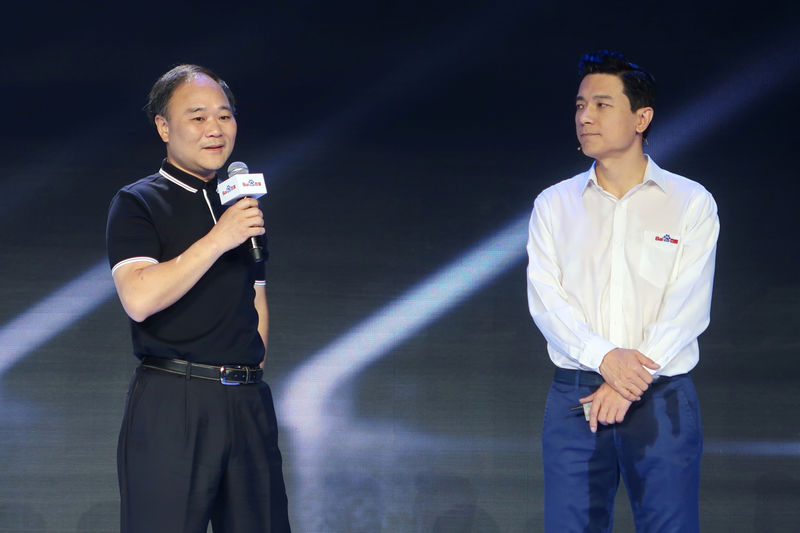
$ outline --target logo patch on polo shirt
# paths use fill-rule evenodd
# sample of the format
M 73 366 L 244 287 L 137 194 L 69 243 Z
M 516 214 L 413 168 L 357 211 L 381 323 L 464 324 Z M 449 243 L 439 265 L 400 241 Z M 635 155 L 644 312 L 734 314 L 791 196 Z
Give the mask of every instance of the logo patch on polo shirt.
M 672 237 L 668 234 L 664 234 L 663 236 L 656 236 L 655 239 L 656 241 L 673 244 L 677 244 L 678 243 L 678 239 Z

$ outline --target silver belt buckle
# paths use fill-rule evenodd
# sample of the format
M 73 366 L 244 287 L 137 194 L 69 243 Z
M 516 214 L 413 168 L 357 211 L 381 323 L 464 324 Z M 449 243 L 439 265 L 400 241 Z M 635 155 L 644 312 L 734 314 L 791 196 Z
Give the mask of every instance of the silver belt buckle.
M 220 382 L 224 385 L 231 386 L 235 386 L 240 385 L 243 383 L 248 383 L 250 379 L 250 370 L 248 367 L 239 365 L 230 365 L 226 366 L 220 366 Z M 226 376 L 226 369 L 245 370 L 245 382 L 228 380 Z

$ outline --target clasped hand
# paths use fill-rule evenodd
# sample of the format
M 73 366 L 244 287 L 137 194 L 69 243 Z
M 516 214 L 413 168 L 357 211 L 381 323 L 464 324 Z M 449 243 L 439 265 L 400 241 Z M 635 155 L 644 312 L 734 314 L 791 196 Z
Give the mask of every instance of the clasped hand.
M 605 425 L 622 422 L 632 402 L 641 400 L 641 396 L 647 389 L 654 379 L 647 369 L 657 370 L 661 366 L 637 350 L 617 348 L 607 353 L 600 365 L 599 370 L 605 381 L 594 393 L 579 400 L 582 405 L 592 401 L 589 417 L 589 424 L 592 432 L 596 432 L 598 422 Z
M 608 384 L 604 383 L 592 394 L 579 400 L 582 405 L 591 402 L 591 406 L 589 414 L 589 423 L 590 429 L 594 434 L 597 430 L 598 424 L 608 425 L 622 422 L 632 402 L 624 398 Z
M 618 392 L 621 396 L 630 401 L 638 401 L 653 381 L 652 375 L 647 369 L 657 370 L 661 366 L 637 350 L 631 349 L 616 348 L 605 355 L 599 367 L 600 372 L 605 382 Z

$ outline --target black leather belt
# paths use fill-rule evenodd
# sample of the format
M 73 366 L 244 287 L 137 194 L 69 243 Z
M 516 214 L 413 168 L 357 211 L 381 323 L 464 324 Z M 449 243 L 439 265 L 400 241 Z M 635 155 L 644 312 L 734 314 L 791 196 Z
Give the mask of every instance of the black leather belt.
M 217 381 L 225 385 L 253 384 L 261 381 L 264 373 L 260 367 L 241 365 L 223 365 L 219 366 L 193 363 L 184 360 L 145 356 L 142 360 L 141 366 L 178 375 L 183 375 L 187 379 L 196 378 Z
M 557 367 L 555 372 L 554 381 L 565 384 L 582 386 L 587 387 L 598 387 L 604 383 L 603 377 L 599 374 L 595 372 L 572 369 L 565 369 Z
M 598 387 L 605 382 L 603 377 L 598 373 L 590 371 L 571 369 L 565 369 L 557 367 L 555 372 L 554 381 L 565 384 L 582 386 L 587 387 Z M 660 383 L 668 381 L 672 376 L 657 376 L 653 381 Z

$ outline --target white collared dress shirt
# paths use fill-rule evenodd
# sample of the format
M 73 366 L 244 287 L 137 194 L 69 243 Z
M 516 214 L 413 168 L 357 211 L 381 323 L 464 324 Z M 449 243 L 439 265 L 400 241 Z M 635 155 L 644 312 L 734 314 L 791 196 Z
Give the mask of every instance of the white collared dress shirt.
M 649 157 L 643 180 L 620 200 L 599 186 L 593 165 L 588 171 L 549 187 L 536 198 L 529 225 L 527 290 L 530 314 L 546 339 L 549 356 L 558 367 L 598 371 L 604 356 L 616 347 L 636 349 L 661 365 L 654 375 L 671 376 L 688 372 L 697 364 L 699 357 L 697 338 L 709 324 L 709 319 L 719 222 L 714 198 L 698 183 L 661 169 Z

